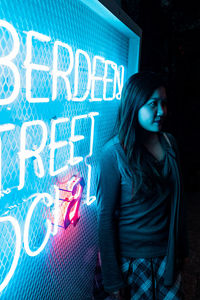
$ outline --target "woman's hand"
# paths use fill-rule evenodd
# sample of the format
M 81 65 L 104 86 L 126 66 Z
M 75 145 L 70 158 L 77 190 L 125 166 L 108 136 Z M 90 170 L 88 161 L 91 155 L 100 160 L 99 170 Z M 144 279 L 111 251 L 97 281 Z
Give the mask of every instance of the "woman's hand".
M 114 292 L 112 292 L 111 295 L 114 299 L 118 299 L 121 300 L 120 297 L 120 290 Z
M 125 300 L 127 299 L 126 294 L 127 292 L 127 288 L 122 288 L 119 290 L 111 293 L 111 295 L 112 297 L 117 300 Z

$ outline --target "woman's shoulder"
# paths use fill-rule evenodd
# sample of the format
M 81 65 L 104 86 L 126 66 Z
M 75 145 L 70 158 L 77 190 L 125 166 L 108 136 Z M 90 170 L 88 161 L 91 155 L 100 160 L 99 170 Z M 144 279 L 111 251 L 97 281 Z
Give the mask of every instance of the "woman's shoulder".
M 112 151 L 116 151 L 116 150 L 119 146 L 120 145 L 118 136 L 115 136 L 113 137 L 105 143 L 105 144 L 102 149 L 102 154 L 109 153 L 114 152 Z
M 175 138 L 171 133 L 167 132 L 162 132 L 160 133 L 164 136 L 168 143 L 173 145 L 177 143 Z
M 112 169 L 114 173 L 115 171 L 115 174 L 119 173 L 118 158 L 118 151 L 117 146 L 118 148 L 119 141 L 117 141 L 117 138 L 113 137 L 115 138 L 110 139 L 102 148 L 99 154 L 98 165 L 97 163 L 98 169 L 96 169 L 104 173 L 110 173 Z
M 161 133 L 165 139 L 169 147 L 171 147 L 176 153 L 179 152 L 177 143 L 176 139 L 173 134 L 172 134 L 168 132 L 161 132 Z
M 117 136 L 112 137 L 110 140 L 105 143 L 101 150 L 99 154 L 99 160 L 100 164 L 102 164 L 114 165 L 112 164 L 116 165 L 116 163 L 117 163 L 120 151 L 120 147 L 121 147 L 119 140 Z

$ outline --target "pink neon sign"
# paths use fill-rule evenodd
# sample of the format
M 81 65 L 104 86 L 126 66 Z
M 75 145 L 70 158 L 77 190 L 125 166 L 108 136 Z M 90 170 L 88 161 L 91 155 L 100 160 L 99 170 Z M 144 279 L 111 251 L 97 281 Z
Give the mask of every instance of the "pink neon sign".
M 71 223 L 75 226 L 80 218 L 79 209 L 82 195 L 83 189 L 85 185 L 84 179 L 75 175 L 74 175 L 65 183 L 59 184 L 59 190 L 61 191 L 62 195 L 59 199 L 61 202 L 59 209 L 59 213 L 60 215 L 58 218 L 58 226 L 64 227 L 66 229 Z

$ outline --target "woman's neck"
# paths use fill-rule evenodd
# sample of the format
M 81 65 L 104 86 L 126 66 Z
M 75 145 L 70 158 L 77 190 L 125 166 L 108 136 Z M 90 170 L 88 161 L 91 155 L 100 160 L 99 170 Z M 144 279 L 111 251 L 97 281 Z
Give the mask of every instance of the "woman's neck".
M 140 137 L 141 143 L 148 147 L 152 147 L 159 143 L 159 139 L 158 134 L 157 132 L 151 132 L 146 130 L 142 128 L 141 127 L 140 133 Z

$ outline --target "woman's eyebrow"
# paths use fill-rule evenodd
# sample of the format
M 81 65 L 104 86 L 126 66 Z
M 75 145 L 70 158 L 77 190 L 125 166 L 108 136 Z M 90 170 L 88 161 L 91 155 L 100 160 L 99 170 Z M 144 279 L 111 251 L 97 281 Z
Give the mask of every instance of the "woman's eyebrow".
M 167 101 L 167 98 L 155 97 L 152 98 L 148 100 L 156 100 Z

